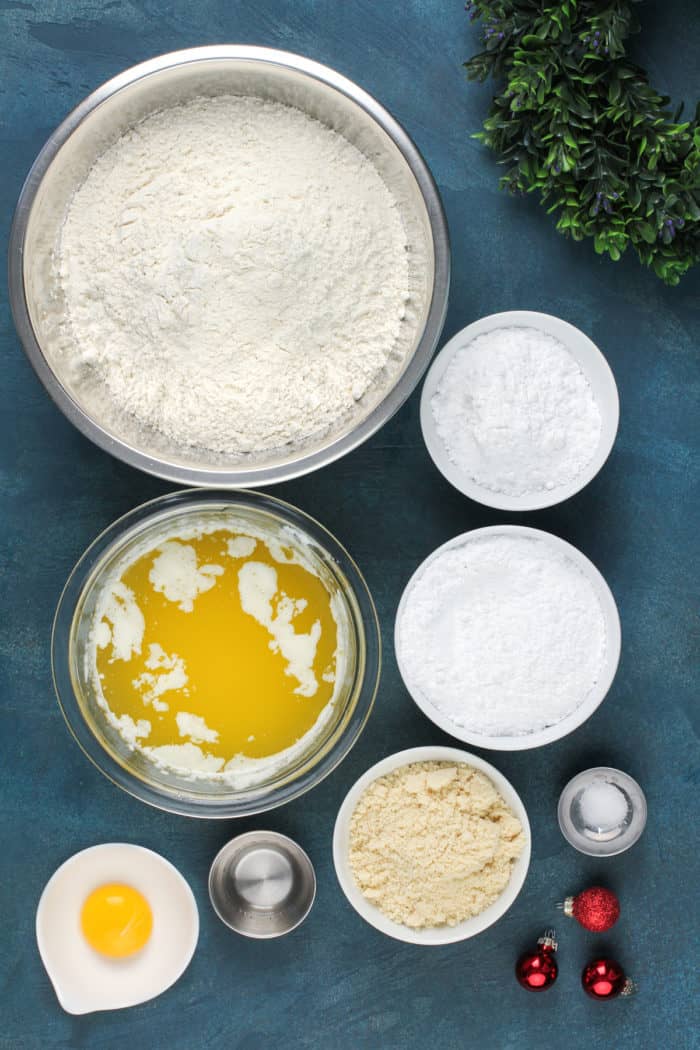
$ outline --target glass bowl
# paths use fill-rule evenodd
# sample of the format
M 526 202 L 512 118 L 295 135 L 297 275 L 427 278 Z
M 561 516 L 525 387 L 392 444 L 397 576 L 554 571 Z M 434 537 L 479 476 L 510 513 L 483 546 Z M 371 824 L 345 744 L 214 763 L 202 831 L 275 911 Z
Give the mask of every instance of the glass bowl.
M 316 785 L 342 761 L 358 738 L 370 714 L 379 681 L 381 645 L 377 615 L 367 585 L 349 554 L 321 524 L 284 501 L 249 491 L 188 490 L 168 494 L 135 508 L 108 527 L 88 548 L 69 577 L 56 609 L 52 638 L 52 670 L 57 697 L 69 729 L 86 755 L 111 781 L 135 797 L 158 808 L 186 816 L 212 818 L 230 818 L 262 812 L 284 804 Z M 157 765 L 147 754 L 132 747 L 110 723 L 100 703 L 85 659 L 97 600 L 105 582 L 150 536 L 161 537 L 197 520 L 234 515 L 237 522 L 289 535 L 291 529 L 328 589 L 338 599 L 346 633 L 347 660 L 342 687 L 334 703 L 333 713 L 305 751 L 255 783 L 236 787 L 223 779 L 196 777 Z

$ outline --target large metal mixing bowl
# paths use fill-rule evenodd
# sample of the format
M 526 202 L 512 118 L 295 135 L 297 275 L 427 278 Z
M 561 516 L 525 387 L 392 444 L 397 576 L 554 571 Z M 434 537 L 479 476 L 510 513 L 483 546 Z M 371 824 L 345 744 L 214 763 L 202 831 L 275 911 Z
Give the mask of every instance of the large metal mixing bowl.
M 92 441 L 117 457 L 145 471 L 177 482 L 220 487 L 248 487 L 273 483 L 309 472 L 342 456 L 372 435 L 396 412 L 417 385 L 432 356 L 444 322 L 449 284 L 449 242 L 445 218 L 436 186 L 426 165 L 407 133 L 376 100 L 336 71 L 299 56 L 265 48 L 223 45 L 174 52 L 137 65 L 105 83 L 83 101 L 56 130 L 40 152 L 21 191 L 11 234 L 9 260 L 10 301 L 19 337 L 38 376 L 63 413 Z M 57 316 L 61 311 L 61 290 L 55 278 L 53 261 L 67 205 L 97 157 L 129 127 L 154 111 L 199 96 L 243 93 L 294 105 L 337 131 L 370 157 L 396 200 L 405 227 L 412 269 L 410 280 L 412 297 L 421 304 L 417 323 L 396 370 L 367 394 L 339 430 L 314 438 L 304 448 L 231 461 L 199 449 L 172 447 L 163 436 L 116 409 L 100 387 L 77 381 L 66 354 L 58 352 Z

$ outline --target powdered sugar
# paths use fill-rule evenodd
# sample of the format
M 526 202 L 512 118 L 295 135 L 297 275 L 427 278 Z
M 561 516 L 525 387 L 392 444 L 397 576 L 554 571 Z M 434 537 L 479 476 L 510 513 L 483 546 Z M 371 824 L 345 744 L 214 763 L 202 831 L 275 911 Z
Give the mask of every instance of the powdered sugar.
M 601 415 L 589 381 L 569 350 L 554 337 L 531 327 L 498 328 L 480 335 L 455 352 L 430 403 L 438 435 L 452 461 L 465 475 L 484 488 L 512 496 L 552 489 L 571 481 L 581 474 L 596 453 L 601 433 Z
M 201 98 L 149 116 L 112 145 L 95 164 L 69 206 L 59 246 L 58 269 L 67 314 L 61 321 L 63 351 L 88 384 L 101 384 L 110 403 L 180 447 L 195 447 L 233 456 L 304 444 L 313 436 L 342 426 L 357 404 L 386 373 L 400 369 L 412 317 L 406 237 L 398 207 L 371 161 L 340 135 L 295 108 L 250 97 Z
M 531 733 L 560 722 L 583 702 L 600 677 L 606 653 L 606 629 L 602 607 L 591 582 L 571 559 L 540 539 L 506 534 L 473 538 L 441 552 L 420 571 L 410 586 L 397 627 L 397 650 L 408 686 L 459 727 L 490 736 L 515 736 Z

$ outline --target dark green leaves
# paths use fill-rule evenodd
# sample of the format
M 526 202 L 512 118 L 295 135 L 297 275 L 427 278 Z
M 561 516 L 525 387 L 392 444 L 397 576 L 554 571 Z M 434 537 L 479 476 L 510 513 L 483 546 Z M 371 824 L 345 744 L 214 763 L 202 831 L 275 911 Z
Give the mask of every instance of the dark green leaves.
M 638 28 L 632 9 L 637 0 L 562 0 L 544 5 L 541 0 L 468 0 L 469 17 L 483 19 L 485 50 L 465 64 L 470 79 L 503 78 L 502 91 L 495 97 L 483 130 L 475 136 L 496 152 L 506 171 L 500 184 L 516 195 L 537 190 L 548 211 L 557 213 L 557 229 L 576 240 L 592 238 L 595 251 L 617 260 L 630 244 L 642 262 L 669 284 L 677 284 L 683 274 L 700 259 L 700 103 L 694 121 L 679 123 L 680 114 L 669 111 L 670 100 L 656 93 L 644 72 L 627 61 L 624 48 L 628 36 Z

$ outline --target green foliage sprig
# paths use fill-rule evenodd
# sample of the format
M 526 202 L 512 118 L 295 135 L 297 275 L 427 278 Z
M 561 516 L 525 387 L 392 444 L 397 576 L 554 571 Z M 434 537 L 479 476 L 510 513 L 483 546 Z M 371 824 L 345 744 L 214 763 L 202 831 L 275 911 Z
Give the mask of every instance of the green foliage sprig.
M 628 246 L 669 285 L 677 284 L 681 276 L 700 259 L 700 102 L 693 121 L 680 122 L 681 109 L 672 115 L 668 98 L 660 95 L 650 86 L 646 73 L 626 59 L 625 41 L 639 28 L 632 7 L 639 0 L 470 0 L 466 6 L 471 19 L 483 18 L 484 50 L 464 64 L 469 78 L 482 81 L 492 76 L 503 79 L 503 88 L 495 97 L 483 130 L 475 136 L 498 153 L 507 170 L 500 184 L 515 194 L 538 191 L 549 212 L 557 213 L 557 230 L 579 241 L 592 236 L 595 250 L 617 261 Z

